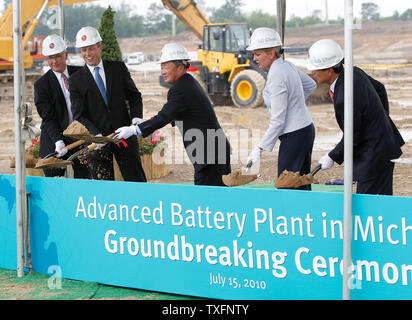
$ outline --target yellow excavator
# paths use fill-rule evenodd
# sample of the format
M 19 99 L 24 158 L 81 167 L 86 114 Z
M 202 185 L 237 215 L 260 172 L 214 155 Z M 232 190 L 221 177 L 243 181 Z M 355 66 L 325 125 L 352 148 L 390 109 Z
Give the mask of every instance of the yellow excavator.
M 173 12 L 202 42 L 201 49 L 198 50 L 198 61 L 192 61 L 192 74 L 203 87 L 208 94 L 212 102 L 216 105 L 226 104 L 231 102 L 238 107 L 257 107 L 263 103 L 262 93 L 265 83 L 266 73 L 259 69 L 251 53 L 246 51 L 249 41 L 251 31 L 245 23 L 211 23 L 198 7 L 194 0 L 162 0 L 163 4 Z
M 232 103 L 238 107 L 257 107 L 263 103 L 262 93 L 266 80 L 266 72 L 260 69 L 253 60 L 253 53 L 245 51 L 249 41 L 251 30 L 243 23 L 211 23 L 197 6 L 194 0 L 162 0 L 164 6 L 168 8 L 203 42 L 198 52 L 198 61 L 192 61 L 193 69 L 191 73 L 204 88 L 212 102 L 216 105 Z M 273 0 L 273 4 L 277 9 L 277 19 L 278 31 L 284 44 L 285 32 L 286 0 Z M 312 94 L 309 100 L 314 103 L 329 101 L 330 99 L 327 88 L 321 84 Z M 285 52 L 294 53 L 303 51 L 307 48 L 285 48 Z M 167 86 L 164 82 L 160 79 L 161 84 Z
M 40 17 L 44 11 L 46 9 L 53 6 L 58 6 L 58 0 L 21 0 L 21 18 L 23 39 L 22 40 L 24 63 L 24 68 L 29 69 L 33 67 L 33 61 L 32 54 L 29 49 L 29 42 L 32 35 L 39 22 Z M 0 18 L 0 72 L 11 70 L 13 70 L 13 9 L 11 4 Z M 69 5 L 77 3 L 89 2 L 95 0 L 64 0 L 64 5 Z

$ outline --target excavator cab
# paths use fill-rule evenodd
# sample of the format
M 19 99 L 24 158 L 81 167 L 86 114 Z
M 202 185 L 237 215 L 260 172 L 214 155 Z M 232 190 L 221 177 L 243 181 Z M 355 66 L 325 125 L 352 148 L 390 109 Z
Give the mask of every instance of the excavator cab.
M 249 45 L 250 30 L 245 23 L 211 23 L 197 6 L 195 0 L 162 0 L 163 4 L 173 12 L 201 41 L 201 46 L 198 52 L 198 61 L 191 61 L 190 72 L 205 90 L 214 105 L 229 104 L 234 104 L 239 107 L 257 107 L 263 103 L 262 93 L 265 83 L 265 72 L 260 70 L 254 62 L 251 52 L 247 52 L 245 48 Z M 160 76 L 160 84 L 166 86 L 162 78 Z
M 192 66 L 198 70 L 194 76 L 203 86 L 207 92 L 212 102 L 217 105 L 231 103 L 241 107 L 259 106 L 262 102 L 261 93 L 265 83 L 265 74 L 257 66 L 253 61 L 253 56 L 251 52 L 245 51 L 249 43 L 250 31 L 247 25 L 243 23 L 217 23 L 213 24 L 204 25 L 203 30 L 203 39 L 201 49 L 198 50 L 198 61 L 192 61 Z

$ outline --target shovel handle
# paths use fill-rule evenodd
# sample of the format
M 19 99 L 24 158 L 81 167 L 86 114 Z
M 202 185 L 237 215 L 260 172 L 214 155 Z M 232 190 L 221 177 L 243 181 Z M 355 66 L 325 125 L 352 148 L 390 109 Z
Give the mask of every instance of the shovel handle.
M 314 169 L 313 171 L 312 169 L 311 175 L 314 176 L 321 168 L 321 164 L 318 164 Z
M 66 148 L 68 151 L 81 145 L 86 141 L 83 140 L 79 140 L 75 142 L 66 146 Z M 51 157 L 53 157 L 57 154 L 56 150 L 55 152 L 53 152 L 47 155 L 43 158 L 43 160 L 47 159 Z
M 246 166 L 245 172 L 248 173 L 253 163 L 251 162 L 253 161 L 249 161 Z
M 75 141 L 75 142 L 70 144 L 66 146 L 66 149 L 69 150 L 73 149 L 81 145 L 86 141 L 82 140 L 77 140 L 79 141 Z

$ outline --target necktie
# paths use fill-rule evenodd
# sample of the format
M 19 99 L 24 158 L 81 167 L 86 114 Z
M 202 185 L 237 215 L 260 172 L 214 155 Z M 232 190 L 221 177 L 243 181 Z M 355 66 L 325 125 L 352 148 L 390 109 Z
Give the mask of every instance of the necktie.
M 61 76 L 65 85 L 66 89 L 69 90 L 69 86 L 68 79 L 64 73 L 62 73 Z
M 94 77 L 97 85 L 106 104 L 107 105 L 108 105 L 106 93 L 106 90 L 102 79 L 99 73 L 99 67 L 95 67 L 94 70 Z
M 332 90 L 329 90 L 329 93 L 332 100 L 332 103 L 334 103 L 334 94 Z

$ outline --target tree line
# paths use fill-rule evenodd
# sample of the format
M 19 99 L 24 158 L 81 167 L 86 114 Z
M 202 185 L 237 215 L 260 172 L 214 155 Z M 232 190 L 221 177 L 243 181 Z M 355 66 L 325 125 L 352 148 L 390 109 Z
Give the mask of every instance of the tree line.
M 163 6 L 160 0 L 156 3 L 152 3 L 148 9 L 145 15 L 134 14 L 136 7 L 128 3 L 123 2 L 120 8 L 116 8 L 114 18 L 116 34 L 118 38 L 141 37 L 151 35 L 172 34 L 172 12 Z M 197 4 L 211 22 L 245 22 L 253 29 L 260 27 L 268 27 L 277 28 L 277 16 L 266 13 L 259 9 L 247 14 L 242 11 L 244 4 L 244 0 L 224 0 L 223 4 L 217 8 L 206 7 L 206 0 L 196 0 Z M 86 24 L 97 28 L 103 13 L 107 8 L 97 4 L 77 4 L 64 7 L 65 19 L 66 22 L 65 27 L 66 36 L 69 41 L 75 41 L 75 37 L 78 30 Z M 380 9 L 378 5 L 372 2 L 362 2 L 361 12 L 362 20 L 373 20 L 377 21 L 388 20 L 412 20 L 412 9 L 409 9 L 402 13 L 395 11 L 391 17 L 382 17 L 380 14 Z M 303 27 L 324 24 L 323 10 L 314 10 L 311 14 L 306 17 L 299 17 L 292 15 L 286 22 L 286 27 L 290 28 L 297 27 Z M 44 13 L 41 22 L 36 29 L 33 35 L 38 36 L 47 35 L 55 31 L 50 29 L 47 23 L 50 18 L 50 14 Z M 186 27 L 180 20 L 176 19 L 176 34 L 185 31 L 189 31 Z M 335 20 L 329 20 L 328 24 L 343 24 L 343 17 Z M 11 0 L 3 0 L 4 10 L 11 2 Z

